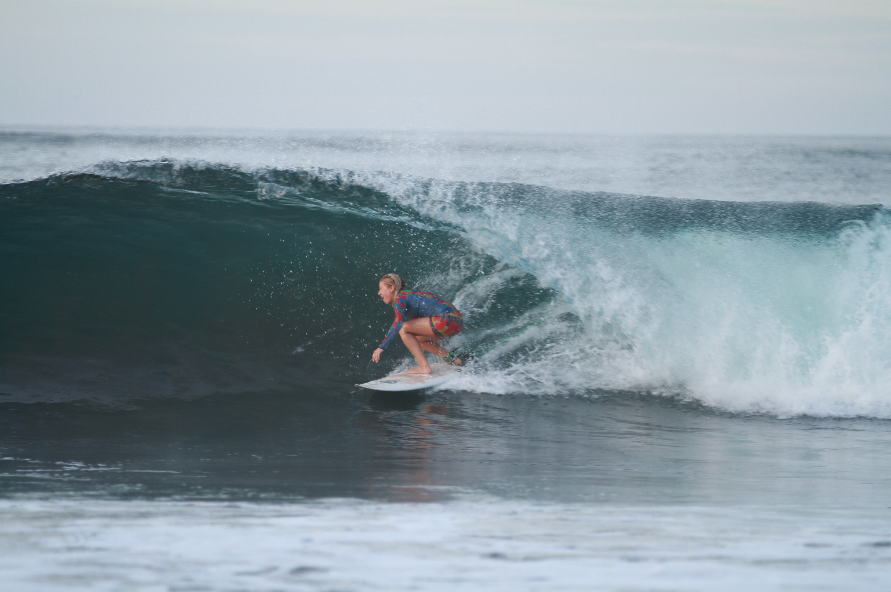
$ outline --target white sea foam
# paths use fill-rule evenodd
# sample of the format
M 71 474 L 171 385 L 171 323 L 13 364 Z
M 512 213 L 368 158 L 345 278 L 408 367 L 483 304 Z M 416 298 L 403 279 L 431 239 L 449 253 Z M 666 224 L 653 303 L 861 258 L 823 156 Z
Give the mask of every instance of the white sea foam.
M 727 591 L 774 590 L 879 591 L 891 587 L 891 520 L 866 510 L 801 511 L 791 508 L 630 507 L 545 504 L 470 499 L 444 504 L 386 504 L 341 500 L 294 504 L 208 503 L 75 500 L 71 501 L 0 501 L 0 567 L 5 589 L 21 592 L 55 590 L 420 590 L 654 590 Z

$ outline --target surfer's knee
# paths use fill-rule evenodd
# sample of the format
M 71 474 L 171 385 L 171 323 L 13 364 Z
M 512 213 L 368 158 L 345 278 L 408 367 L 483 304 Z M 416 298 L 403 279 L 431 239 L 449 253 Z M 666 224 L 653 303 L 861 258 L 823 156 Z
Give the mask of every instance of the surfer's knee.
M 402 327 L 399 332 L 399 335 L 403 342 L 410 341 L 417 341 L 417 336 L 409 331 L 406 327 Z

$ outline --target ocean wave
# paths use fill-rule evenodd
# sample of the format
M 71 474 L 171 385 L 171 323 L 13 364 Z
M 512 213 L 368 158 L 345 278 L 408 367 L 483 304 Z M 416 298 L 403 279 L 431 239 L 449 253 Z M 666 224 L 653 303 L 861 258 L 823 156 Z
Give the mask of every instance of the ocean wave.
M 391 320 L 375 295 L 377 277 L 391 270 L 452 299 L 466 313 L 467 329 L 453 344 L 491 344 L 481 361 L 449 388 L 518 395 L 596 395 L 605 391 L 632 391 L 692 399 L 726 411 L 791 415 L 891 417 L 891 306 L 891 225 L 882 206 L 767 202 L 739 203 L 555 190 L 534 185 L 448 182 L 396 174 L 314 169 L 246 169 L 195 161 L 104 162 L 83 170 L 24 183 L 1 184 L 3 275 L 14 288 L 2 310 L 0 391 L 22 401 L 180 396 L 276 389 L 288 391 L 312 382 L 340 389 L 393 367 L 403 354 L 392 351 L 384 368 L 369 368 L 369 356 Z

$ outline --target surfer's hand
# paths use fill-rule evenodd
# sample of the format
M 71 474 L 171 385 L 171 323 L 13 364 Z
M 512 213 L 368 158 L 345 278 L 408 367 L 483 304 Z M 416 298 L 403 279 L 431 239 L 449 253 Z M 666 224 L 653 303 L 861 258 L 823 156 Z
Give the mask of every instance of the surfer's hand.
M 382 348 L 377 348 L 373 353 L 373 354 L 372 358 L 373 362 L 378 363 L 381 355 L 384 351 Z

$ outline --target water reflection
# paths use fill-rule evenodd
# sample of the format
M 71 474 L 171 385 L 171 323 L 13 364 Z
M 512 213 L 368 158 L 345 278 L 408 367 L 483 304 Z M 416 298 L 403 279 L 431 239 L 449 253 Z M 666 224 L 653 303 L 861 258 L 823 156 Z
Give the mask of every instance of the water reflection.
M 381 484 L 374 487 L 374 496 L 402 502 L 421 502 L 444 501 L 452 497 L 439 478 L 434 450 L 449 438 L 449 407 L 443 399 L 431 399 L 423 394 L 409 393 L 375 393 L 369 398 L 368 407 L 359 415 L 358 426 L 374 433 L 374 445 L 372 449 L 373 465 L 384 469 L 371 478 Z M 393 467 L 395 458 L 399 462 Z

